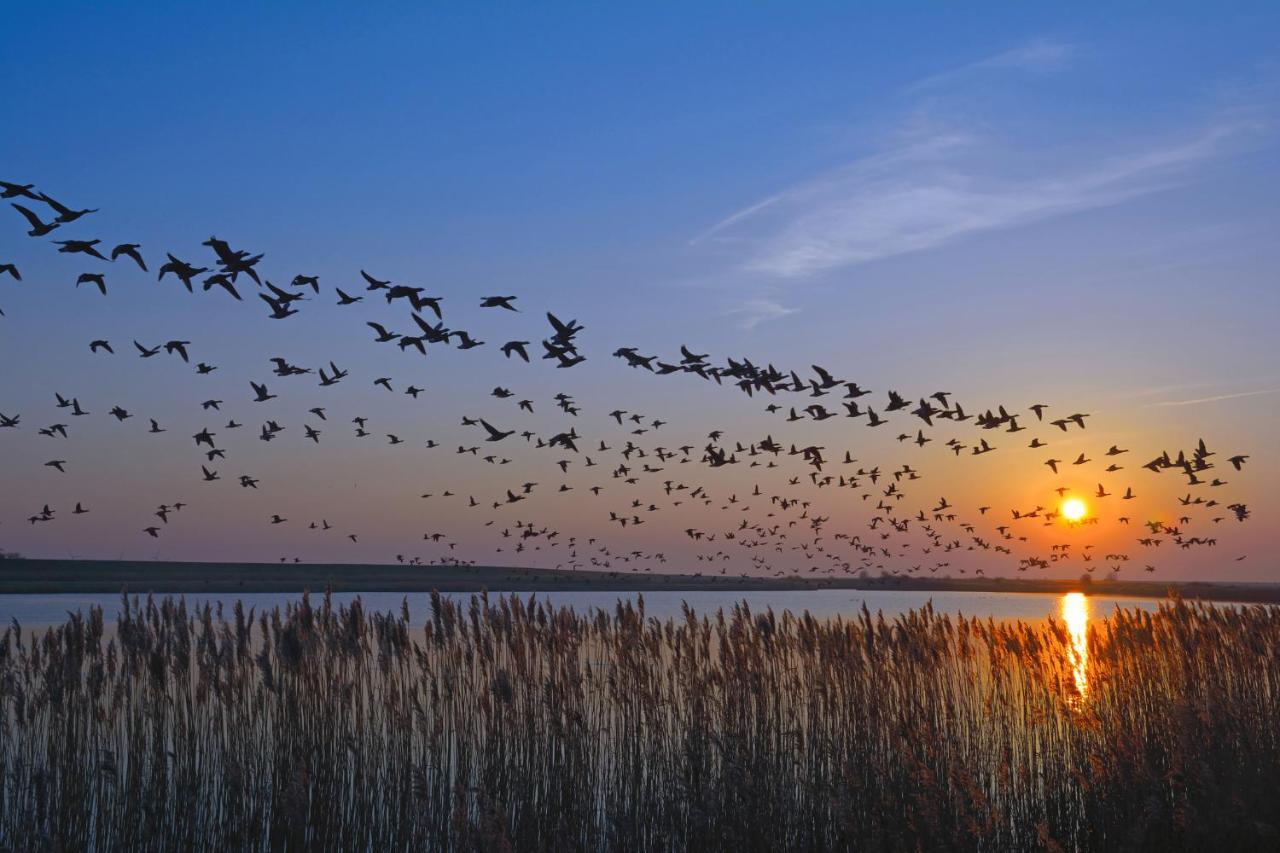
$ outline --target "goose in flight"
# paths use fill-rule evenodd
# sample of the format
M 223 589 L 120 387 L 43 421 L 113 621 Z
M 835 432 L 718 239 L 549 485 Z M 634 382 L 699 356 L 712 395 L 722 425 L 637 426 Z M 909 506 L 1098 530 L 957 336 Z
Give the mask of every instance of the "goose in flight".
M 267 286 L 275 296 L 260 293 L 256 295 L 272 308 L 272 313 L 268 316 L 272 319 L 284 319 L 299 312 L 290 307 L 293 302 L 302 299 L 301 295 L 288 293 L 277 288 L 268 281 Z
M 681 364 L 689 365 L 700 364 L 704 363 L 710 354 L 697 354 L 692 352 L 686 345 L 682 344 L 680 347 L 681 357 Z
M 485 308 L 501 308 L 514 312 L 518 311 L 511 303 L 518 297 L 514 296 L 489 296 L 482 297 L 480 307 Z
M 72 254 L 87 254 L 100 260 L 107 261 L 108 259 L 99 252 L 96 247 L 102 240 L 95 239 L 93 240 L 62 240 L 53 242 L 61 247 L 57 250 L 61 253 Z
M 73 222 L 85 215 L 97 212 L 97 209 L 91 209 L 73 210 L 61 204 L 43 192 L 37 193 L 37 198 L 54 210 L 57 214 L 56 221 L 64 224 Z
M 478 423 L 485 429 L 488 434 L 487 441 L 492 442 L 500 441 L 508 437 L 514 433 L 514 430 L 506 431 L 500 431 L 481 418 Z
M 43 222 L 34 212 L 20 204 L 14 203 L 10 205 L 19 212 L 23 217 L 27 219 L 29 225 L 31 226 L 27 233 L 30 237 L 39 237 L 47 235 L 59 227 L 59 224 L 55 221 L 47 223 Z
M 218 259 L 224 272 L 228 274 L 233 282 L 243 273 L 260 286 L 262 282 L 254 268 L 262 258 L 262 254 L 254 255 L 242 250 L 232 250 L 227 242 L 216 237 L 211 237 L 201 244 L 212 248 Z
M 481 346 L 485 343 L 474 339 L 465 331 L 460 330 L 452 334 L 462 341 L 457 348 L 460 350 L 466 350 Z
M 171 340 L 164 344 L 165 352 L 171 355 L 177 353 L 183 361 L 189 363 L 189 356 L 186 347 L 190 345 L 191 341 Z
M 275 398 L 279 395 L 270 394 L 266 385 L 250 381 L 250 385 L 255 393 L 255 397 L 254 402 L 264 402 Z
M 389 280 L 384 281 L 376 279 L 362 269 L 360 273 L 368 285 L 367 290 L 371 291 L 381 289 L 386 289 L 391 285 Z
M 366 325 L 373 329 L 377 335 L 375 342 L 383 343 L 398 339 L 401 336 L 397 333 L 389 331 L 379 323 L 367 320 Z
M 32 192 L 35 184 L 18 184 L 4 181 L 0 181 L 0 198 L 7 199 L 17 197 L 22 197 L 34 200 L 39 200 L 38 196 Z
M 163 281 L 166 275 L 171 273 L 181 281 L 189 292 L 193 292 L 193 280 L 197 276 L 210 270 L 206 267 L 195 267 L 175 257 L 172 253 L 167 253 L 168 262 L 160 267 L 158 280 Z
M 215 286 L 220 286 L 238 301 L 243 301 L 241 296 L 235 286 L 233 281 L 227 274 L 219 272 L 205 279 L 203 283 L 203 290 L 206 292 Z
M 514 353 L 524 360 L 526 363 L 530 361 L 528 353 L 526 349 L 529 343 L 528 341 L 510 341 L 502 345 L 501 350 L 505 356 L 509 359 Z
M 144 273 L 148 271 L 144 260 L 140 253 L 141 244 L 131 243 L 122 243 L 114 247 L 111 252 L 110 257 L 111 261 L 115 261 L 122 256 L 132 259 Z

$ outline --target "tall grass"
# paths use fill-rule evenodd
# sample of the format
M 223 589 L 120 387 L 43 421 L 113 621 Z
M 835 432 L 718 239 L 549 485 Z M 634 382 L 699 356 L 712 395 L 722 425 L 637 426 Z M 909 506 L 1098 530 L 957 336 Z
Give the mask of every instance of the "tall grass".
M 98 609 L 36 637 L 9 628 L 0 643 L 0 847 L 20 849 L 877 849 L 1236 849 L 1280 844 L 1280 608 L 1207 607 L 1171 600 L 1155 614 L 1120 610 L 1090 637 L 1087 694 L 1079 695 L 1071 668 L 1071 639 L 1061 622 L 1033 625 L 954 618 L 925 608 L 890 621 L 868 614 L 829 621 L 746 609 L 661 622 L 644 616 L 643 601 L 585 615 L 516 597 L 453 604 L 435 595 L 428 624 L 412 630 L 407 618 L 304 600 L 282 612 L 188 610 L 180 600 L 126 600 L 113 637 Z

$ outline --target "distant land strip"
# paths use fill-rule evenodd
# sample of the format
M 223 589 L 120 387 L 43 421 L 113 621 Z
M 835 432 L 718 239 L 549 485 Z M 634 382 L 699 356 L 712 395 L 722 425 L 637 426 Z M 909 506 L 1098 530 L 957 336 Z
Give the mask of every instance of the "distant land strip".
M 1074 590 L 1109 596 L 1163 598 L 1173 593 L 1189 599 L 1280 604 L 1280 584 L 1217 581 L 1199 582 L 1009 578 L 916 578 L 897 576 L 862 578 L 773 578 L 712 575 L 639 573 L 623 571 L 570 571 L 550 569 L 486 566 L 411 566 L 396 564 L 319 564 L 114 561 L 7 558 L 0 560 L 0 594 L 111 593 L 200 593 L 321 592 L 328 588 L 336 592 L 471 592 L 483 590 L 513 592 L 595 591 L 622 592 L 853 590 L 950 591 L 1060 594 Z

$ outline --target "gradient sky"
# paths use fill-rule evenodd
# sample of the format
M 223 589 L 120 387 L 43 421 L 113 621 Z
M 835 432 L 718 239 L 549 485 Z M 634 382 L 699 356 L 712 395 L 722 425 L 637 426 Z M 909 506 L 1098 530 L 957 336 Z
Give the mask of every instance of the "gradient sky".
M 368 303 L 345 314 L 325 299 L 289 320 L 113 265 L 109 299 L 71 284 L 88 266 L 27 237 L 17 214 L 0 216 L 0 261 L 17 263 L 25 281 L 0 283 L 0 413 L 22 413 L 23 429 L 0 431 L 0 547 L 39 556 L 386 561 L 429 530 L 447 532 L 462 556 L 501 561 L 475 514 L 413 496 L 446 489 L 489 497 L 528 477 L 548 493 L 501 515 L 606 538 L 619 550 L 665 551 L 669 568 L 696 568 L 683 527 L 725 528 L 724 512 L 667 511 L 639 531 L 620 531 L 606 519 L 627 492 L 593 502 L 584 487 L 556 502 L 554 456 L 524 454 L 503 471 L 450 452 L 477 437 L 457 424 L 462 413 L 548 434 L 571 424 L 552 410 L 551 395 L 565 390 L 584 407 L 578 431 L 621 444 L 604 413 L 618 406 L 672 422 L 649 443 L 701 445 L 714 427 L 739 440 L 819 441 L 887 468 L 908 461 L 932 477 L 917 502 L 1008 507 L 1046 503 L 1058 482 L 1029 450 L 955 459 L 937 443 L 919 452 L 840 421 L 788 427 L 745 396 L 686 377 L 643 377 L 608 355 L 620 345 L 673 356 L 678 347 L 800 368 L 816 362 L 877 391 L 952 391 L 971 409 L 1038 402 L 1095 414 L 1085 437 L 1064 436 L 1051 455 L 1132 446 L 1131 465 L 1204 439 L 1221 453 L 1252 456 L 1229 488 L 1254 511 L 1250 524 L 1221 523 L 1219 549 L 1150 556 L 1131 546 L 1136 530 L 1097 531 L 1099 549 L 1126 549 L 1137 565 L 1161 557 L 1161 576 L 1280 580 L 1272 517 L 1279 511 L 1280 322 L 1280 159 L 1276 123 L 1280 10 L 1273 4 L 1167 4 L 1158 11 L 1037 7 L 814 4 L 648 4 L 639 9 L 562 4 L 431 10 L 379 3 L 356 11 L 323 4 L 220 5 L 205 12 L 162 5 L 30 4 L 7 11 L 0 179 L 33 183 L 73 206 L 101 207 L 67 233 L 141 243 L 153 268 L 167 251 L 197 260 L 210 233 L 265 255 L 268 277 L 280 283 L 303 271 L 356 293 L 359 268 L 445 296 L 446 321 L 491 343 L 476 352 L 434 352 L 425 363 L 370 344 L 364 319 L 404 326 L 404 312 Z M 249 428 L 277 416 L 294 431 L 270 446 L 251 440 L 220 468 L 263 478 L 262 494 L 204 490 L 188 435 L 226 420 L 198 411 L 205 398 L 221 398 Z M 544 310 L 583 321 L 586 364 L 568 371 L 505 362 L 493 344 L 544 337 Z M 331 358 L 353 372 L 340 391 L 274 380 L 287 395 L 272 412 L 249 405 L 247 381 L 269 379 L 267 357 L 313 366 Z M 171 357 L 139 362 L 129 339 L 151 344 L 182 337 L 219 372 L 200 378 Z M 442 441 L 434 452 L 358 444 L 346 433 L 356 412 L 385 432 Z M 757 472 L 685 466 L 680 478 L 723 496 L 750 492 Z M 79 397 L 95 414 L 61 445 L 34 432 L 66 417 L 52 406 L 54 390 Z M 865 531 L 866 513 L 856 495 L 821 495 L 834 530 Z M 156 504 L 183 500 L 193 508 L 158 541 L 139 536 Z M 1153 482 L 1134 473 L 1131 484 L 1159 508 L 1184 491 L 1173 473 Z M 334 417 L 318 449 L 299 438 L 307 406 L 325 404 Z M 361 537 L 360 545 L 308 538 L 304 521 L 324 516 Z M 537 401 L 533 419 L 486 395 L 498 383 Z M 477 309 L 479 295 L 519 294 L 520 316 Z M 418 402 L 371 387 L 371 376 L 429 389 Z M 57 522 L 30 526 L 23 520 L 46 502 L 61 509 Z M 86 343 L 108 336 L 117 358 L 90 357 Z M 121 426 L 101 415 L 118 403 L 138 415 Z M 147 416 L 171 429 L 165 441 L 144 434 Z M 271 511 L 291 517 L 295 530 L 262 523 Z M 64 477 L 41 466 L 48 457 L 71 462 Z M 1046 545 L 1073 533 L 1029 531 Z M 74 520 L 66 513 L 80 499 L 94 511 Z M 1090 491 L 1096 478 L 1081 474 L 1069 484 Z

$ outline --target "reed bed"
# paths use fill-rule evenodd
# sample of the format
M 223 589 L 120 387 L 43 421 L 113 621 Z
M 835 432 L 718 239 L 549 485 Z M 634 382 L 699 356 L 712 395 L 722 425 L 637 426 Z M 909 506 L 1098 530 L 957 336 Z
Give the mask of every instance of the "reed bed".
M 115 632 L 106 631 L 100 609 L 25 639 L 17 624 L 0 641 L 0 849 L 658 850 L 936 850 L 1256 849 L 1280 844 L 1280 608 L 1207 606 L 1171 600 L 1154 614 L 1120 610 L 1089 634 L 1087 689 L 1078 689 L 1070 634 L 1062 623 L 996 623 L 920 610 L 889 621 L 868 612 L 835 621 L 747 609 L 662 621 L 645 616 L 643 600 L 585 614 L 514 596 L 455 603 L 433 594 L 427 625 L 411 629 L 407 614 L 378 614 L 306 599 L 282 611 L 189 610 L 181 600 L 125 599 Z

